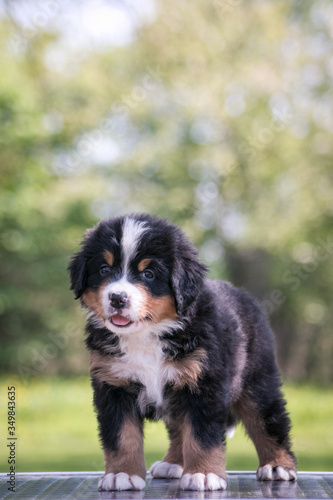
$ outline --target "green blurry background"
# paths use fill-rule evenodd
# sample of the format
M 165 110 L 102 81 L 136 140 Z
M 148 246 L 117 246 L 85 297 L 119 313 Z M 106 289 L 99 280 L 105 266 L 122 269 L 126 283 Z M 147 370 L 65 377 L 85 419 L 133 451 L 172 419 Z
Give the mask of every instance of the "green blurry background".
M 213 0 L 169 0 L 46 1 L 0 0 L 0 314 L 1 426 L 0 445 L 1 467 L 6 472 L 6 385 L 17 387 L 18 464 L 21 470 L 57 470 L 102 469 L 102 455 L 99 448 L 88 377 L 88 360 L 83 341 L 84 316 L 69 290 L 66 268 L 70 254 L 77 250 L 82 233 L 101 218 L 136 211 L 152 212 L 178 223 L 199 248 L 201 258 L 209 265 L 212 277 L 228 279 L 252 292 L 264 304 L 276 334 L 279 363 L 287 384 L 286 395 L 294 426 L 295 449 L 301 468 L 330 470 L 333 466 L 333 367 L 332 302 L 333 258 L 333 90 L 333 7 L 330 1 Z M 229 445 L 229 469 L 256 468 L 253 450 L 239 430 Z M 167 445 L 162 425 L 147 426 L 147 464 L 161 457 Z

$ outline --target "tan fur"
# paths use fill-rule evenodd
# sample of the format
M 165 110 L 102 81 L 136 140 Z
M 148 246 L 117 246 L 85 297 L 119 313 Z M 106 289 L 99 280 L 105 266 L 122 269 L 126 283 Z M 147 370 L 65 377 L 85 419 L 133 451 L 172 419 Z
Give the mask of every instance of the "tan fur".
M 242 398 L 235 406 L 236 411 L 242 420 L 248 434 L 254 443 L 259 459 L 259 465 L 263 466 L 269 463 L 273 468 L 279 465 L 285 468 L 295 468 L 295 463 L 293 459 L 283 447 L 279 446 L 275 439 L 267 434 L 264 422 L 260 415 L 255 403 L 247 398 Z
M 174 299 L 173 297 L 168 295 L 160 297 L 153 297 L 148 291 L 145 286 L 139 284 L 137 287 L 140 291 L 142 295 L 143 299 L 141 308 L 140 313 L 140 317 L 144 318 L 148 316 L 155 323 L 168 319 L 176 319 L 177 316 Z
M 154 298 L 156 297 L 149 297 L 149 301 L 150 305 L 149 306 L 154 312 L 154 317 L 157 321 L 161 321 L 167 319 L 176 319 L 177 317 L 174 300 L 173 297 L 167 295 L 162 297 Z
M 174 299 L 173 297 L 168 295 L 160 297 L 155 297 L 151 296 L 146 287 L 140 284 L 136 285 L 142 297 L 142 302 L 139 313 L 139 321 L 149 317 L 153 323 L 158 323 L 164 320 L 174 320 L 178 318 L 176 311 Z M 102 297 L 104 289 L 110 283 L 106 282 L 97 289 L 87 288 L 84 292 L 82 296 L 83 303 L 91 310 L 95 312 L 100 317 L 106 319 L 103 304 Z M 110 261 L 112 254 L 108 252 L 110 255 L 105 257 Z
M 187 385 L 195 388 L 201 373 L 203 364 L 206 358 L 206 352 L 202 349 L 198 349 L 185 358 L 178 360 L 168 360 L 164 362 L 164 366 L 170 369 L 170 373 L 174 373 L 173 385 L 177 390 Z M 110 385 L 117 386 L 124 386 L 128 385 L 130 381 L 121 375 L 124 369 L 124 360 L 120 357 L 115 358 L 113 355 L 101 354 L 97 351 L 91 351 L 90 373 L 100 382 L 104 382 Z
M 105 468 L 105 474 L 114 473 L 125 472 L 129 475 L 137 475 L 145 479 L 146 475 L 146 468 L 143 449 L 143 434 L 139 424 L 133 420 L 129 419 L 124 422 L 121 431 L 121 436 L 119 442 L 119 448 L 117 452 L 115 452 L 108 450 L 104 450 Z
M 100 354 L 98 351 L 91 351 L 90 356 L 91 356 L 90 371 L 91 375 L 100 382 L 104 382 L 112 386 L 117 386 L 124 387 L 128 385 L 130 381 L 117 375 L 116 371 L 113 369 L 115 365 L 112 364 L 113 356 L 105 355 Z
M 180 389 L 187 385 L 194 387 L 196 387 L 202 371 L 203 365 L 207 357 L 206 351 L 202 348 L 198 348 L 190 354 L 183 358 L 166 362 L 172 364 L 172 366 L 178 370 L 180 374 L 175 383 L 175 387 Z
M 145 270 L 149 265 L 152 261 L 152 259 L 143 259 L 143 261 L 142 259 L 138 265 L 138 270 L 141 272 Z
M 110 251 L 106 250 L 105 250 L 103 254 L 105 260 L 110 267 L 112 267 L 114 263 L 114 256 Z
M 184 460 L 184 473 L 195 473 L 200 472 L 204 474 L 212 473 L 225 478 L 225 445 L 220 445 L 213 448 L 206 449 L 200 445 L 193 435 L 192 426 L 186 417 L 183 424 L 182 436 L 183 440 L 183 444 L 182 448 Z
M 177 464 L 183 466 L 183 443 L 182 428 L 182 424 L 180 421 L 171 426 L 167 428 L 172 431 L 173 436 L 171 439 L 169 448 L 166 455 L 163 459 L 163 462 L 167 462 L 173 464 Z
M 91 310 L 95 312 L 98 316 L 103 317 L 104 317 L 104 312 L 102 304 L 102 294 L 103 290 L 106 285 L 102 285 L 96 290 L 91 289 L 93 288 L 87 288 L 84 292 L 82 296 L 83 303 Z

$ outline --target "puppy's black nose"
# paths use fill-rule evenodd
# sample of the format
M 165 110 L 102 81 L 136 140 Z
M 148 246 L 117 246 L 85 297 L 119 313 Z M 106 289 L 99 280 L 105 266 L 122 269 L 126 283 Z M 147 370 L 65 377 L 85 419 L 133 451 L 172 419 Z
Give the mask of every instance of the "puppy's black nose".
M 128 301 L 128 296 L 126 292 L 121 292 L 120 294 L 114 293 L 110 294 L 109 297 L 112 308 L 113 307 L 116 309 L 121 309 L 125 307 L 127 305 Z

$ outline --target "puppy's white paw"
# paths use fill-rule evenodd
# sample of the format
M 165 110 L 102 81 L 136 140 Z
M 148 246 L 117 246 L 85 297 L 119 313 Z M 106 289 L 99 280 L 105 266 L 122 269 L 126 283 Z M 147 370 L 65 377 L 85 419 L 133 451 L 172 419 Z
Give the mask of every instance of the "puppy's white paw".
M 145 486 L 145 480 L 135 474 L 130 476 L 126 473 L 121 472 L 117 474 L 110 473 L 101 478 L 98 484 L 98 491 L 111 491 L 118 490 L 116 491 L 129 490 L 142 490 Z
M 273 478 L 273 469 L 271 465 L 267 464 L 267 465 L 259 467 L 257 471 L 257 479 L 260 481 L 272 480 Z
M 161 461 L 157 461 L 151 466 L 150 471 L 151 475 L 155 478 L 181 478 L 183 472 L 183 468 L 179 465 Z
M 187 473 L 182 476 L 180 483 L 180 488 L 183 490 L 191 490 L 200 491 L 211 490 L 209 491 L 218 490 L 225 490 L 227 486 L 226 480 L 223 478 L 213 473 L 209 473 L 206 475 L 202 473 L 197 473 L 193 474 Z
M 278 466 L 273 468 L 269 463 L 267 465 L 259 467 L 257 471 L 257 479 L 260 481 L 276 480 L 285 481 L 291 481 L 297 479 L 297 473 L 295 469 L 291 469 L 282 467 L 283 466 Z

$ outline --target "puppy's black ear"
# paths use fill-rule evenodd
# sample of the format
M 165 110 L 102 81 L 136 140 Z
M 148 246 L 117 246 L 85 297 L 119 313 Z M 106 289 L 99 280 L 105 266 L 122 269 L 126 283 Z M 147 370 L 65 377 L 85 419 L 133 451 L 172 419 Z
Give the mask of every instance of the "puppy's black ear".
M 71 285 L 70 289 L 74 291 L 75 299 L 80 298 L 86 286 L 87 273 L 86 268 L 86 260 L 82 253 L 83 252 L 79 252 L 74 254 L 68 267 L 68 270 L 70 274 L 70 279 Z
M 207 270 L 206 266 L 199 260 L 196 250 L 185 237 L 182 237 L 178 243 L 178 248 L 176 249 L 172 281 L 173 288 L 176 306 L 176 311 L 180 316 L 185 315 L 189 307 L 200 293 Z

